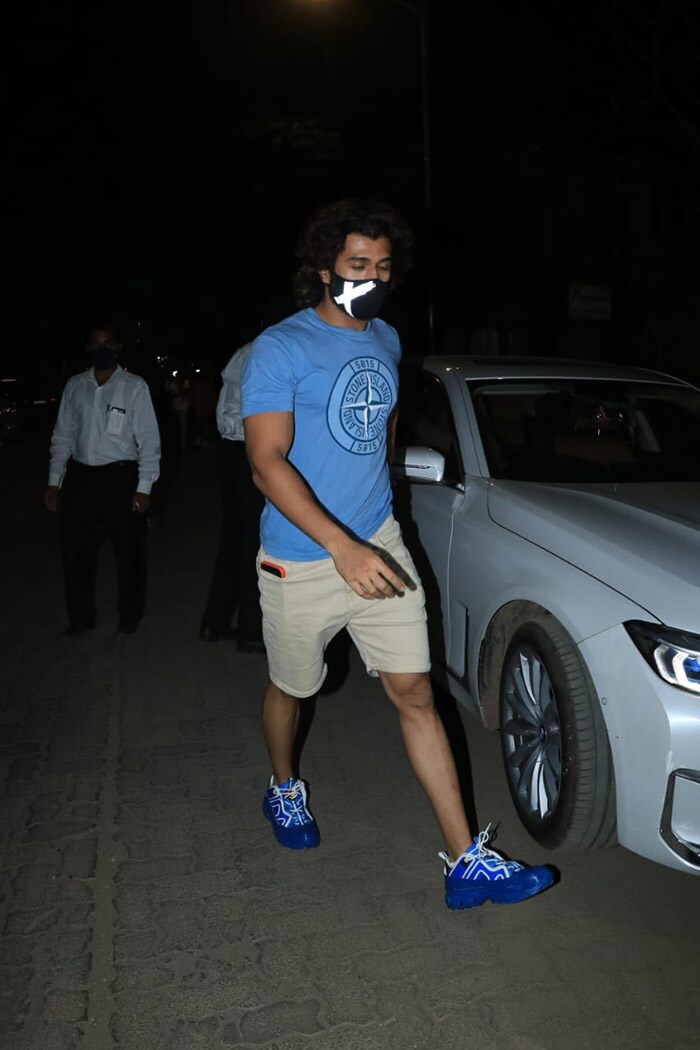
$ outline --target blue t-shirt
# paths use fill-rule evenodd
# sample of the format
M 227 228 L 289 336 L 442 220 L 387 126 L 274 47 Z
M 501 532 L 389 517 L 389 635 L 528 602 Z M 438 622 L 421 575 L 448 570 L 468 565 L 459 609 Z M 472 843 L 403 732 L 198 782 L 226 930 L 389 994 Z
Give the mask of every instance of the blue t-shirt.
M 294 413 L 294 436 L 288 459 L 300 473 L 325 511 L 359 540 L 369 540 L 392 511 L 391 491 L 386 454 L 386 423 L 397 399 L 400 346 L 397 331 L 379 319 L 370 320 L 364 332 L 332 326 L 321 320 L 313 308 L 306 308 L 263 332 L 255 341 L 242 374 L 242 417 L 270 411 L 285 411 Z M 268 500 L 261 519 L 261 541 L 269 554 L 290 560 L 307 561 L 328 557 L 328 552 L 291 523 Z

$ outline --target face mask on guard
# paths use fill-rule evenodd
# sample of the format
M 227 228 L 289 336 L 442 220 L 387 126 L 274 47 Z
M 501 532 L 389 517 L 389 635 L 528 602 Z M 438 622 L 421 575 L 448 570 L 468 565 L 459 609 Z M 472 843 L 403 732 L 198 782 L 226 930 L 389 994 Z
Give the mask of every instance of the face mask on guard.
M 107 370 L 116 364 L 118 356 L 118 351 L 107 345 L 103 344 L 98 344 L 93 346 L 89 347 L 92 363 L 95 368 Z

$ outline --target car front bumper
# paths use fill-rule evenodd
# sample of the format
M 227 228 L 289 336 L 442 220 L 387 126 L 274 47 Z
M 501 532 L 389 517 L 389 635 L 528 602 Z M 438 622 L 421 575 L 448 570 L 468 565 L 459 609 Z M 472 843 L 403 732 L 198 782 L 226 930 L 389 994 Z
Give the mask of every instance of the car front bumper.
M 700 696 L 670 685 L 657 676 L 643 658 L 621 624 L 580 642 L 579 648 L 593 679 L 607 727 L 615 773 L 618 837 L 621 844 L 642 856 L 683 871 L 700 875 Z

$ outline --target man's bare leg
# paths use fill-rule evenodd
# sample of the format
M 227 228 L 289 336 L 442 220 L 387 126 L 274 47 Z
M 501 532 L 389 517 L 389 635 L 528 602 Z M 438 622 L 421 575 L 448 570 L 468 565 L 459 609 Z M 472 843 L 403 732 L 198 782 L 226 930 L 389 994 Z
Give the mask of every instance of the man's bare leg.
M 299 699 L 289 695 L 270 682 L 265 693 L 262 718 L 264 738 L 271 761 L 275 785 L 279 785 L 293 776 L 293 752 L 299 718 Z
M 443 724 L 435 707 L 429 676 L 423 673 L 400 674 L 380 672 L 380 679 L 387 694 L 397 708 L 405 747 L 411 765 L 432 806 L 451 860 L 455 860 L 471 843 L 472 837 L 464 809 L 454 760 Z

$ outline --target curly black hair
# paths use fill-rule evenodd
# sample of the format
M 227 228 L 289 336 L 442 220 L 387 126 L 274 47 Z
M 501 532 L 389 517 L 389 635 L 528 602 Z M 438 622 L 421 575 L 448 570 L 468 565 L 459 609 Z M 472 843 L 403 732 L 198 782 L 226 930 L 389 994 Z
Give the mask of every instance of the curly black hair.
M 298 308 L 316 306 L 323 298 L 323 285 L 318 271 L 324 269 L 332 270 L 338 254 L 343 250 L 347 236 L 353 233 L 376 239 L 384 236 L 390 241 L 392 250 L 392 284 L 411 266 L 414 238 L 412 229 L 403 215 L 393 207 L 379 201 L 364 199 L 344 199 L 326 205 L 314 212 L 304 226 L 297 245 L 297 255 L 300 264 L 294 279 L 294 292 Z

